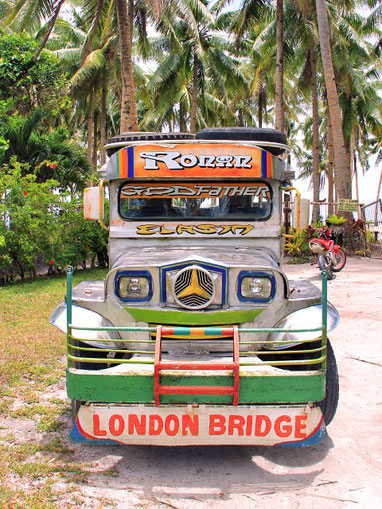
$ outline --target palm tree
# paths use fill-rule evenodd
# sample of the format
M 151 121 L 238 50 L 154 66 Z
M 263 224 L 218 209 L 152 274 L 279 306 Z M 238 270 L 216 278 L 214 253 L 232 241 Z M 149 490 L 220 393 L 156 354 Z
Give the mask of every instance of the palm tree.
M 338 198 L 343 198 L 347 199 L 351 198 L 351 178 L 349 169 L 346 162 L 346 153 L 342 127 L 342 114 L 339 102 L 337 87 L 334 73 L 331 48 L 326 0 L 316 0 L 317 19 L 318 23 L 322 62 L 323 64 L 329 110 L 332 127 L 334 152 L 335 172 L 335 185 Z

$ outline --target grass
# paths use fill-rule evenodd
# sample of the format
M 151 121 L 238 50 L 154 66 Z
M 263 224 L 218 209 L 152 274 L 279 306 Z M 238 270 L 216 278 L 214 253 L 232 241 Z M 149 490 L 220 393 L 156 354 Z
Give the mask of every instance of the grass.
M 53 384 L 57 376 L 57 370 L 62 370 L 61 358 L 66 353 L 66 336 L 49 324 L 49 317 L 54 308 L 64 297 L 66 290 L 66 276 L 50 278 L 42 278 L 35 280 L 14 283 L 0 288 L 0 395 L 2 390 L 17 383 L 23 378 L 31 377 L 34 381 L 49 380 L 49 374 L 53 375 L 50 380 Z M 74 284 L 87 279 L 104 279 L 107 270 L 95 270 L 75 272 L 73 280 Z
M 75 460 L 73 452 L 61 442 L 60 437 L 64 414 L 70 412 L 67 403 L 52 395 L 49 399 L 49 387 L 64 379 L 65 368 L 66 336 L 50 324 L 49 317 L 54 308 L 64 297 L 66 289 L 66 276 L 61 276 L 14 283 L 0 288 L 0 418 L 15 418 L 15 430 L 0 426 L 0 508 L 51 509 L 58 507 L 79 507 L 83 503 L 76 484 L 85 482 L 92 467 Z M 25 442 L 20 443 L 19 423 L 27 419 L 34 421 L 34 430 L 39 436 L 37 443 L 27 438 Z M 74 273 L 73 285 L 83 280 L 104 279 L 107 270 L 91 270 Z M 114 470 L 104 474 L 111 476 L 115 475 Z

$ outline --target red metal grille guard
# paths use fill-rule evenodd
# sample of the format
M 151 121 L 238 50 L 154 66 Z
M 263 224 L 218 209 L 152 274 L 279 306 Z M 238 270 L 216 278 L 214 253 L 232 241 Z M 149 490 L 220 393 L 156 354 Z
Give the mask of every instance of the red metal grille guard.
M 161 361 L 162 345 L 162 334 L 169 335 L 174 333 L 174 328 L 163 327 L 159 325 L 156 329 L 155 358 L 154 363 L 154 390 L 155 404 L 160 406 L 160 394 L 187 394 L 210 395 L 233 395 L 233 405 L 237 407 L 239 396 L 239 332 L 237 326 L 222 329 L 222 335 L 233 336 L 233 359 L 232 363 L 222 362 L 181 362 Z M 180 386 L 162 385 L 160 383 L 161 370 L 233 370 L 234 382 L 233 386 L 190 386 L 184 385 Z

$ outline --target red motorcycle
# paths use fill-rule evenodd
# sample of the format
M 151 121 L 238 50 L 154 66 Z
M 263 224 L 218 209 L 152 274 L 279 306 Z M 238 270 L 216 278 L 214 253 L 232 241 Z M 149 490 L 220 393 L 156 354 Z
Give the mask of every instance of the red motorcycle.
M 330 280 L 335 277 L 333 273 L 338 272 L 343 269 L 346 263 L 346 254 L 340 246 L 335 244 L 331 237 L 331 233 L 328 227 L 322 227 L 317 229 L 309 225 L 308 228 L 309 250 L 317 259 L 320 270 L 327 275 L 327 279 Z M 318 233 L 320 237 L 314 237 L 314 232 Z

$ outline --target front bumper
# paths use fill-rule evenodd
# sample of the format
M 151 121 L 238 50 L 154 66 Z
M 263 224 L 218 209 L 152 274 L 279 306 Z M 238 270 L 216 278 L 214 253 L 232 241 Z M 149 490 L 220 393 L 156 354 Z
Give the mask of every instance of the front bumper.
M 155 406 L 99 405 L 92 404 L 87 406 L 81 406 L 71 433 L 71 439 L 76 442 L 88 443 L 175 446 L 202 445 L 261 445 L 272 446 L 277 445 L 304 446 L 319 443 L 327 434 L 320 408 L 307 405 L 293 406 L 240 406 L 236 407 L 195 405 L 181 406 Z

